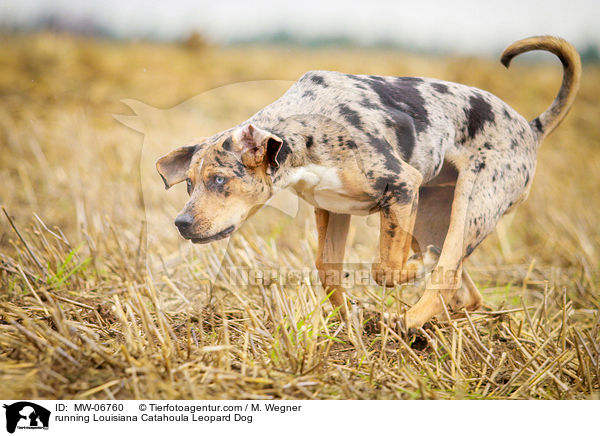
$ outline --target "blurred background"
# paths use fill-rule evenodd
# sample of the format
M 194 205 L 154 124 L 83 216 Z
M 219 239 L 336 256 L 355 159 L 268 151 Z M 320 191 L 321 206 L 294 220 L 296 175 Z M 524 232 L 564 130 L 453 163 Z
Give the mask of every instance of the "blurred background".
M 0 7 L 3 28 L 30 31 L 42 28 L 113 39 L 143 39 L 155 41 L 182 41 L 196 32 L 217 44 L 262 43 L 290 43 L 313 47 L 336 45 L 402 48 L 411 51 L 424 51 L 430 53 L 496 55 L 509 41 L 534 34 L 557 34 L 567 39 L 584 51 L 597 49 L 600 38 L 600 30 L 597 24 L 598 3 L 593 0 L 576 0 L 568 2 L 553 0 L 482 2 L 475 0 L 413 2 L 376 0 L 368 3 L 352 0 L 284 2 L 274 0 L 209 2 L 205 1 L 179 0 L 169 2 L 134 0 L 124 2 L 116 0 L 81 2 L 74 0 L 5 0 Z
M 302 201 L 265 208 L 229 240 L 197 247 L 180 239 L 172 222 L 188 196 L 181 184 L 166 192 L 153 166 L 156 158 L 194 137 L 205 136 L 238 123 L 278 97 L 307 70 L 321 69 L 364 74 L 434 77 L 490 90 L 530 120 L 547 108 L 557 93 L 562 77 L 561 63 L 549 53 L 530 53 L 519 57 L 507 71 L 498 60 L 502 49 L 515 40 L 538 34 L 559 35 L 574 44 L 583 57 L 583 73 L 580 91 L 570 114 L 539 150 L 538 166 L 530 197 L 474 252 L 467 264 L 490 309 L 519 310 L 525 304 L 544 304 L 552 291 L 557 313 L 550 321 L 563 319 L 563 295 L 569 298 L 570 316 L 585 327 L 598 320 L 600 263 L 600 32 L 600 3 L 594 0 L 478 1 L 302 1 L 147 1 L 3 0 L 0 4 L 0 202 L 10 219 L 0 213 L 0 325 L 6 333 L 0 340 L 0 358 L 7 366 L 0 384 L 9 397 L 85 395 L 128 398 L 145 395 L 164 398 L 181 396 L 200 397 L 193 385 L 186 394 L 178 381 L 137 385 L 135 371 L 123 390 L 94 390 L 99 383 L 112 383 L 112 371 L 98 377 L 96 350 L 75 359 L 91 360 L 76 371 L 63 358 L 46 349 L 44 359 L 57 365 L 52 372 L 29 373 L 28 361 L 37 368 L 38 351 L 18 329 L 34 318 L 40 331 L 47 329 L 48 309 L 31 289 L 52 292 L 71 305 L 67 317 L 57 308 L 51 326 L 67 320 L 83 331 L 97 322 L 91 336 L 111 355 L 130 362 L 117 332 L 129 323 L 111 305 L 118 294 L 130 320 L 150 306 L 167 310 L 172 337 L 186 340 L 177 312 L 193 318 L 219 295 L 220 313 L 247 319 L 232 282 L 213 280 L 221 266 L 313 268 L 316 245 L 316 231 L 311 208 Z M 352 218 L 346 261 L 370 263 L 377 255 L 377 219 Z M 244 289 L 244 295 L 267 320 L 265 296 L 257 287 Z M 397 292 L 389 302 L 401 310 L 418 295 Z M 138 345 L 135 333 L 127 346 L 132 354 L 152 349 L 152 332 L 146 345 Z M 294 286 L 284 296 L 304 308 L 302 289 Z M 160 371 L 161 353 L 148 357 L 146 371 Z M 375 287 L 357 296 L 375 301 L 381 290 Z M 200 340 L 200 344 L 220 344 L 226 339 L 212 335 Z M 66 326 L 62 334 L 77 343 Z M 40 337 L 54 337 L 50 329 Z M 230 362 L 220 355 L 217 363 Z

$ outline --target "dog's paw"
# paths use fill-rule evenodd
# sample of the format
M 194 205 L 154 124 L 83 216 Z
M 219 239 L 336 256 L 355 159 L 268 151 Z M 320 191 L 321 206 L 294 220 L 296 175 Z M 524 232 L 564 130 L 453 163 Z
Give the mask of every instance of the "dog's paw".
M 377 263 L 372 266 L 372 276 L 375 282 L 380 286 L 393 287 L 399 284 L 403 284 L 407 283 L 412 284 L 419 282 L 436 267 L 440 254 L 440 250 L 433 245 L 429 245 L 425 251 L 416 253 L 408 258 L 403 268 L 399 265 L 391 264 L 384 262 Z
M 418 349 L 424 349 L 428 344 L 427 338 L 423 335 L 419 329 L 411 327 L 407 329 L 404 326 L 404 316 L 386 312 L 382 314 L 379 312 L 367 311 L 364 313 L 363 332 L 366 334 L 381 334 L 384 330 L 388 328 L 403 339 L 413 348 Z

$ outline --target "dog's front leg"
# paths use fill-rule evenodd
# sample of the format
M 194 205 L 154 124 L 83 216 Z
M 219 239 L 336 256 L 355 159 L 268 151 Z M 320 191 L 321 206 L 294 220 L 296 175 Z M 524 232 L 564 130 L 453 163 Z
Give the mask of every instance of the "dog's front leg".
M 415 222 L 418 199 L 418 191 L 415 192 L 412 202 L 404 205 L 395 204 L 381 211 L 380 242 L 380 261 L 372 266 L 372 275 L 375 281 L 381 286 L 392 287 L 416 278 L 418 271 L 413 264 L 409 268 L 405 268 L 412 242 L 412 232 Z
M 350 221 L 350 215 L 346 214 L 338 214 L 321 209 L 316 208 L 315 211 L 318 234 L 318 247 L 316 265 L 322 285 L 327 294 L 331 293 L 330 300 L 334 308 L 339 308 L 343 320 L 348 322 L 347 312 L 345 303 L 344 290 L 342 286 L 343 272 L 343 264 L 346 240 Z
M 401 195 L 392 191 L 387 193 L 389 200 L 381 209 L 380 214 L 381 221 L 380 228 L 380 261 L 372 266 L 372 275 L 375 281 L 381 286 L 391 287 L 415 279 L 420 271 L 420 266 L 417 262 L 407 263 L 413 237 L 412 235 L 416 219 L 419 187 L 422 179 L 420 174 L 416 170 L 410 171 L 405 168 L 403 175 L 406 181 L 402 184 L 403 190 Z

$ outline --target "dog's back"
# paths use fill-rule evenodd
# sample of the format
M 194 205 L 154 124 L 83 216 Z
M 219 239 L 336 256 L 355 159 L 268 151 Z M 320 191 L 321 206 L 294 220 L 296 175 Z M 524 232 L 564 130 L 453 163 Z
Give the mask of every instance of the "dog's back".
M 306 114 L 305 122 L 321 123 L 324 118 L 339 125 L 340 129 L 353 139 L 361 159 L 377 154 L 392 153 L 421 172 L 425 183 L 440 173 L 445 158 L 452 157 L 452 151 L 464 148 L 486 146 L 483 137 L 494 135 L 492 131 L 515 132 L 520 142 L 506 145 L 514 154 L 516 146 L 526 153 L 535 148 L 535 137 L 527 121 L 506 103 L 488 92 L 465 85 L 428 78 L 355 75 L 326 71 L 312 71 L 305 74 L 279 99 L 256 114 L 250 121 L 265 127 L 274 129 L 288 118 Z M 339 147 L 329 147 L 336 155 L 343 144 L 333 144 Z M 505 144 L 493 144 L 498 149 Z M 314 141 L 323 141 L 318 136 Z

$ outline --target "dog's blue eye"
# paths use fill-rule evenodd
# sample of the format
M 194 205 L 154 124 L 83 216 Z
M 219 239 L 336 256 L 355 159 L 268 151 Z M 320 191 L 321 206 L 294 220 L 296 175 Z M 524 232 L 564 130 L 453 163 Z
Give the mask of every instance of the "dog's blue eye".
M 222 185 L 225 181 L 225 178 L 221 176 L 215 176 L 214 180 L 216 184 Z

